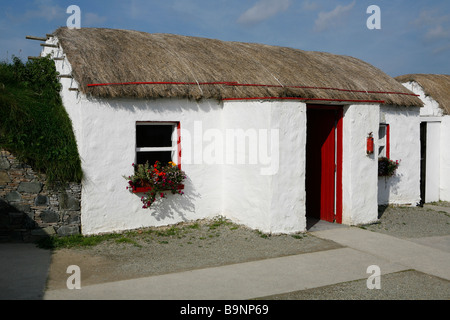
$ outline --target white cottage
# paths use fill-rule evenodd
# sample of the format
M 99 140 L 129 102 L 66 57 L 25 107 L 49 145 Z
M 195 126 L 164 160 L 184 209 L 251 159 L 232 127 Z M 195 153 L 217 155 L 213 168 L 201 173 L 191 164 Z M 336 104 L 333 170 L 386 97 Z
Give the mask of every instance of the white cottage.
M 425 105 L 420 111 L 421 147 L 421 202 L 426 203 L 438 201 L 450 201 L 450 151 L 449 147 L 450 129 L 450 75 L 434 74 L 407 74 L 395 78 L 407 88 L 418 95 Z
M 309 52 L 289 48 L 165 34 L 151 34 L 134 31 L 89 28 L 76 30 L 61 28 L 47 39 L 42 55 L 51 55 L 61 76 L 63 102 L 72 121 L 84 172 L 81 206 L 82 233 L 91 234 L 171 224 L 221 215 L 235 222 L 269 233 L 292 233 L 306 230 L 308 218 L 353 225 L 374 222 L 377 218 L 379 180 L 377 173 L 380 123 L 390 125 L 390 153 L 401 160 L 398 177 L 388 195 L 413 204 L 419 198 L 419 128 L 413 125 L 398 125 L 405 118 L 418 122 L 421 101 L 410 91 L 381 71 L 358 59 L 321 52 Z M 169 194 L 166 199 L 158 200 L 148 209 L 142 209 L 141 197 L 128 191 L 123 176 L 134 174 L 132 164 L 155 159 L 176 162 L 187 175 L 183 196 Z M 375 152 L 368 152 L 368 139 L 372 133 Z

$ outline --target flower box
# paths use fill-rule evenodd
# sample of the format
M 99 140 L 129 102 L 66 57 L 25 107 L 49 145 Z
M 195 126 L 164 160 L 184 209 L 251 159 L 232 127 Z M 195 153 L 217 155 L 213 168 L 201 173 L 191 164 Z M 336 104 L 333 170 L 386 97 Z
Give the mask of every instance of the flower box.
M 135 169 L 135 174 L 124 178 L 128 180 L 128 184 L 127 189 L 134 194 L 143 194 L 141 200 L 143 204 L 143 208 L 145 209 L 149 208 L 154 201 L 158 198 L 165 198 L 167 190 L 175 194 L 183 195 L 184 184 L 182 182 L 186 177 L 185 173 L 175 163 L 171 162 L 164 166 L 157 160 L 154 165 L 150 166 L 148 162 L 145 164 L 132 165 Z
M 137 193 L 146 193 L 152 190 L 153 188 L 150 186 L 146 187 L 135 187 L 132 192 L 136 194 Z M 183 190 L 185 186 L 183 185 L 185 184 L 181 184 L 177 186 L 178 191 L 179 190 Z M 169 188 L 165 190 L 163 191 L 170 191 L 171 189 Z
M 380 157 L 378 160 L 378 176 L 381 177 L 390 177 L 394 175 L 399 165 L 399 161 L 398 160 L 394 161 L 386 157 Z

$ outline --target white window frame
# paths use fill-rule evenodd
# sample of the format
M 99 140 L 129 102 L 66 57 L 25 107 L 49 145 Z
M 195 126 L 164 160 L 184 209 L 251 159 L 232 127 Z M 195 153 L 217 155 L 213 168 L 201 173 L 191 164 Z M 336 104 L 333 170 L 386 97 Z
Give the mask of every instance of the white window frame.
M 179 161 L 181 154 L 179 146 L 180 140 L 179 132 L 179 127 L 180 123 L 177 121 L 169 122 L 147 121 L 137 121 L 135 126 L 145 126 L 168 125 L 172 125 L 172 132 L 171 136 L 172 146 L 168 147 L 139 147 L 135 146 L 135 163 L 137 160 L 137 154 L 140 152 L 160 152 L 171 151 L 171 161 L 179 166 Z M 135 142 L 136 144 L 136 137 Z
M 388 154 L 389 145 L 390 143 L 389 138 L 389 124 L 385 123 L 380 123 L 379 126 L 379 130 L 378 149 L 378 157 L 385 157 L 389 158 L 391 154 Z M 384 132 L 384 136 L 380 139 L 380 132 L 383 127 Z

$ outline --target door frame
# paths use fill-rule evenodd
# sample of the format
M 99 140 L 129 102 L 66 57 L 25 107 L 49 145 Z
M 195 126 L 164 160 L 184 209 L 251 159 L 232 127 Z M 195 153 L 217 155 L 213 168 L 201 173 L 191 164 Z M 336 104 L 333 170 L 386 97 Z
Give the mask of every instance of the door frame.
M 307 109 L 324 110 L 336 110 L 335 129 L 335 173 L 334 204 L 334 222 L 342 225 L 343 191 L 342 179 L 343 159 L 343 115 L 344 105 L 329 105 L 311 104 L 307 104 Z M 308 144 L 308 137 L 307 142 Z

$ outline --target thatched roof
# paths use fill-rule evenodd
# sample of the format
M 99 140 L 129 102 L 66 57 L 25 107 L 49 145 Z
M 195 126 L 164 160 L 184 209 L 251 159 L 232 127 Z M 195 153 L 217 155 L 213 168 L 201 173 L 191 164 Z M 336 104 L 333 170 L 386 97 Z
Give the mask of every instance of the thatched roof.
M 74 29 L 60 28 L 54 33 L 72 66 L 74 79 L 78 82 L 83 93 L 99 97 L 122 97 L 147 98 L 171 97 L 197 99 L 215 99 L 269 97 L 293 97 L 305 99 L 334 99 L 366 101 L 383 101 L 387 104 L 410 106 L 422 106 L 422 102 L 402 85 L 378 69 L 356 58 L 320 52 L 309 52 L 291 48 L 249 43 L 231 42 L 195 37 L 166 34 L 151 34 L 137 31 L 89 28 Z M 89 85 L 106 83 L 110 85 L 94 86 Z M 132 82 L 144 82 L 147 84 L 129 84 Z
M 423 89 L 426 95 L 429 96 L 438 102 L 439 106 L 444 110 L 444 114 L 450 115 L 450 75 L 438 74 L 408 74 L 394 78 L 401 83 L 414 82 L 418 83 Z

